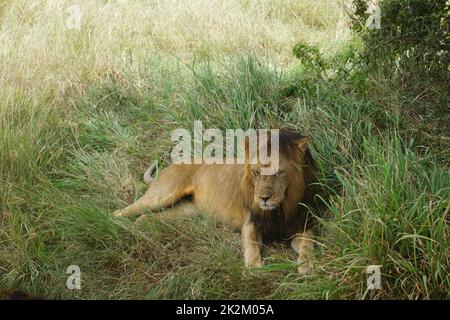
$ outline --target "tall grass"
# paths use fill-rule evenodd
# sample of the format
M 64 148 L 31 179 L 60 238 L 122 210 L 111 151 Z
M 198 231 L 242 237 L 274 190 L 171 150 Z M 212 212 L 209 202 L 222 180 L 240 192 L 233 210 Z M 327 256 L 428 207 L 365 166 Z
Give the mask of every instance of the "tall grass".
M 163 1 L 123 2 L 77 1 L 84 14 L 81 31 L 64 29 L 64 9 L 75 2 L 53 1 L 8 1 L 0 5 L 0 235 L 0 288 L 16 288 L 54 298 L 262 298 L 449 298 L 448 249 L 449 172 L 441 158 L 432 151 L 418 152 L 415 144 L 404 138 L 401 115 L 380 105 L 378 96 L 362 98 L 352 90 L 353 82 L 333 82 L 296 63 L 290 53 L 292 45 L 301 39 L 317 45 L 330 60 L 343 50 L 342 45 L 348 38 L 344 15 L 336 1 L 275 1 Z M 206 217 L 169 222 L 150 221 L 136 226 L 133 221 L 112 219 L 111 212 L 137 198 L 146 188 L 141 179 L 144 169 L 153 158 L 169 149 L 171 128 L 192 126 L 198 118 L 208 127 L 233 128 L 290 126 L 307 133 L 312 139 L 311 147 L 318 164 L 320 181 L 327 191 L 324 209 L 316 213 L 319 219 L 316 268 L 310 276 L 298 276 L 291 249 L 280 244 L 264 248 L 264 267 L 260 270 L 245 270 L 241 257 L 239 233 L 218 226 Z M 382 265 L 382 290 L 367 292 L 364 268 L 370 264 Z M 83 289 L 71 291 L 66 288 L 66 268 L 70 265 L 81 266 Z M 385 86 L 386 99 L 394 97 Z

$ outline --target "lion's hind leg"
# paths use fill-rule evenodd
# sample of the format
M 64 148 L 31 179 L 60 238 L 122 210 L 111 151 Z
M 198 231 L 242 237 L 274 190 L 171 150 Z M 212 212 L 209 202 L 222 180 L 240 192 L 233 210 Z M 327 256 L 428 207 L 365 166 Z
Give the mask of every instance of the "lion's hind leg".
M 144 195 L 131 205 L 123 209 L 115 211 L 114 214 L 117 217 L 131 217 L 139 214 L 143 209 L 147 209 L 151 211 L 156 211 L 162 208 L 169 208 L 184 197 L 190 195 L 191 192 L 189 175 L 185 174 L 185 170 L 180 170 L 180 168 L 176 166 L 171 166 L 162 171 L 160 177 L 152 182 Z
M 181 200 L 180 203 L 175 204 L 173 208 L 166 209 L 160 213 L 155 215 L 145 215 L 147 214 L 142 215 L 136 220 L 136 224 L 142 223 L 151 219 L 156 219 L 160 221 L 174 221 L 180 218 L 194 216 L 197 214 L 197 210 L 192 202 L 187 200 Z

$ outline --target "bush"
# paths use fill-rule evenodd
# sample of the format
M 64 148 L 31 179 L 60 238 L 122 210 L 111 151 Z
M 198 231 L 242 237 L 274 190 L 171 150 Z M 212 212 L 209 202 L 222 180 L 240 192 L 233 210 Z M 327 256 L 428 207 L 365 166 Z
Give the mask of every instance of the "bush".
M 326 64 L 320 53 L 318 48 L 309 44 L 300 42 L 293 47 L 293 54 L 296 58 L 300 60 L 301 63 L 309 67 L 312 67 L 316 69 L 321 69 L 325 68 Z
M 434 80 L 441 81 L 449 78 L 450 42 L 449 3 L 445 0 L 380 0 L 379 6 L 381 17 L 380 29 L 367 27 L 366 22 L 369 17 L 367 0 L 353 0 L 354 12 L 352 23 L 352 30 L 359 34 L 366 46 L 366 62 L 373 66 L 379 66 L 387 68 L 386 70 L 397 70 L 402 69 L 406 71 L 411 70 L 419 71 L 423 75 Z

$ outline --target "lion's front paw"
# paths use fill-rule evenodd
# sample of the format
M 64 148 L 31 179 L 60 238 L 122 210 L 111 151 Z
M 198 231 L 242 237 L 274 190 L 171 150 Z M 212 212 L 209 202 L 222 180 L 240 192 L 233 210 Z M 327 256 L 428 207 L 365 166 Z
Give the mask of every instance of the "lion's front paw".
M 253 259 L 246 259 L 245 264 L 246 268 L 258 268 L 262 267 L 263 264 L 262 263 L 261 257 L 257 257 Z
M 300 259 L 299 257 L 298 263 L 300 264 L 298 268 L 298 272 L 303 275 L 310 274 L 312 270 L 313 266 L 313 259 L 310 257 L 306 259 Z
M 247 268 L 258 268 L 262 267 L 263 264 L 262 263 L 261 259 L 258 261 L 254 262 L 250 264 L 247 264 Z

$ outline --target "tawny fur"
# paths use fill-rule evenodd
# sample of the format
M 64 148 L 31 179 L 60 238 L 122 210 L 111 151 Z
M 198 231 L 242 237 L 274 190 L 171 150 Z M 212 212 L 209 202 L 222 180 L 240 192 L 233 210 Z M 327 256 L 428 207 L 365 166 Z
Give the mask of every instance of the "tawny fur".
M 268 240 L 290 240 L 292 246 L 299 254 L 299 272 L 308 273 L 312 266 L 313 236 L 308 224 L 307 212 L 300 202 L 308 202 L 314 196 L 311 184 L 315 182 L 312 159 L 307 148 L 307 139 L 295 131 L 282 129 L 280 133 L 279 167 L 278 174 L 266 176 L 257 175 L 262 165 L 249 163 L 241 164 L 173 164 L 161 171 L 159 177 L 151 181 L 147 193 L 127 208 L 116 211 L 114 215 L 128 217 L 141 214 L 143 209 L 154 211 L 164 208 L 181 207 L 189 203 L 184 199 L 188 198 L 197 211 L 211 214 L 217 221 L 241 230 L 245 264 L 256 267 L 262 265 L 260 252 L 261 242 Z M 170 214 L 176 217 L 181 211 L 184 215 L 189 210 L 169 210 Z M 152 173 L 148 169 L 146 176 Z

